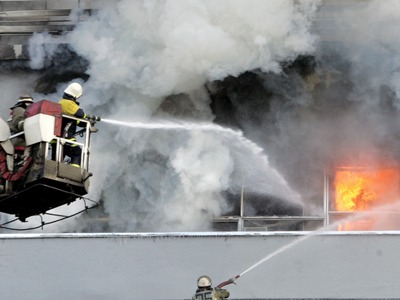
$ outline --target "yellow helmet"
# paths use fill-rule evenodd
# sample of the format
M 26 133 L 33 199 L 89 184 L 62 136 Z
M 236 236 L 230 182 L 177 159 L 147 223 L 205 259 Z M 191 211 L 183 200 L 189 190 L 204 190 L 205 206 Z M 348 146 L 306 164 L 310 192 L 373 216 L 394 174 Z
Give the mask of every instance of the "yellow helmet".
M 212 285 L 211 278 L 209 276 L 203 275 L 198 278 L 197 283 L 198 287 L 210 287 Z

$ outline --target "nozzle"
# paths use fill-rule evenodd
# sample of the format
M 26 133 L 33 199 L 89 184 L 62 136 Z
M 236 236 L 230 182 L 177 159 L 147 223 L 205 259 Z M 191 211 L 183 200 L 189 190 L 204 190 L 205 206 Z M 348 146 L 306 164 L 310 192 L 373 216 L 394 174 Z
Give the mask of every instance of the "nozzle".
M 232 283 L 235 284 L 235 282 L 240 276 L 241 275 L 237 275 L 229 279 L 228 280 L 221 283 L 216 287 L 218 288 L 222 288 L 222 287 Z
M 236 276 L 229 279 L 228 281 L 231 283 L 235 283 L 235 282 L 240 276 L 241 275 L 236 275 Z
M 101 117 L 93 115 L 87 115 L 87 117 L 86 117 L 89 121 L 96 122 L 101 121 Z

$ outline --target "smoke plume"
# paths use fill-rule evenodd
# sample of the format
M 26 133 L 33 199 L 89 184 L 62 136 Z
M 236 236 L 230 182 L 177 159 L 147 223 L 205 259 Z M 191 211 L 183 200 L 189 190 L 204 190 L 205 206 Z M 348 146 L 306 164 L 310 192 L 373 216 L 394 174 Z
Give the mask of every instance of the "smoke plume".
M 157 123 L 162 119 L 185 124 L 213 122 L 215 116 L 210 107 L 210 99 L 205 88 L 208 82 L 224 80 L 228 76 L 238 76 L 246 71 L 257 70 L 266 73 L 279 74 L 283 71 L 281 62 L 294 60 L 298 55 L 312 54 L 314 50 L 315 36 L 309 32 L 319 1 L 285 1 L 243 0 L 139 1 L 124 1 L 106 5 L 80 23 L 71 33 L 56 37 L 45 34 L 36 34 L 30 41 L 31 69 L 44 69 L 58 53 L 53 43 L 64 43 L 89 63 L 86 72 L 90 79 L 83 83 L 84 93 L 81 103 L 86 112 L 109 119 L 127 122 Z M 299 201 L 299 196 L 287 184 L 285 179 L 269 162 L 267 148 L 265 154 L 245 146 L 238 130 L 233 136 L 217 130 L 153 130 L 99 123 L 100 132 L 94 138 L 91 164 L 94 175 L 90 189 L 90 198 L 101 199 L 109 223 L 102 230 L 108 226 L 114 231 L 177 230 L 201 230 L 208 229 L 210 219 L 226 211 L 229 206 L 222 194 L 226 190 L 239 187 L 246 181 L 246 187 L 290 201 Z M 73 69 L 73 60 L 60 65 Z M 67 83 L 57 85 L 60 96 Z M 76 68 L 83 68 L 80 60 Z
M 98 124 L 100 131 L 94 138 L 92 153 L 92 179 L 90 198 L 101 199 L 103 208 L 99 216 L 107 215 L 107 223 L 94 228 L 83 222 L 76 227 L 75 221 L 59 230 L 112 230 L 116 231 L 179 230 L 207 230 L 210 219 L 230 210 L 232 205 L 223 195 L 224 191 L 237 190 L 243 185 L 247 189 L 297 203 L 300 197 L 310 214 L 322 214 L 323 172 L 338 163 L 378 165 L 384 160 L 398 160 L 400 49 L 397 37 L 400 9 L 398 1 L 357 1 L 353 2 L 319 1 L 125 1 L 106 3 L 90 16 L 82 16 L 79 10 L 74 11 L 74 18 L 82 20 L 72 32 L 61 36 L 37 34 L 30 41 L 30 65 L 33 70 L 41 70 L 55 64 L 59 70 L 69 69 L 69 79 L 81 82 L 84 87 L 82 105 L 88 113 L 100 115 L 106 119 L 125 122 L 124 126 L 104 122 Z M 56 100 L 68 83 L 64 80 L 53 94 L 44 96 Z M 64 44 L 81 59 L 66 54 L 65 49 L 54 44 Z M 212 130 L 205 130 L 210 124 L 214 126 Z

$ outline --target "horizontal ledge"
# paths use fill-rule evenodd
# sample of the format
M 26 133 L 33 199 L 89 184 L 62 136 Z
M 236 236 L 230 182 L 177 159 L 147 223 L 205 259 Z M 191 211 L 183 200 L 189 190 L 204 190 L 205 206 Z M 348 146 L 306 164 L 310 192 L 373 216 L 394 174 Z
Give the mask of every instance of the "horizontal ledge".
M 131 233 L 122 233 L 118 232 L 112 233 L 46 233 L 14 234 L 0 234 L 0 240 L 31 239 L 68 239 L 73 242 L 76 239 L 100 238 L 113 239 L 142 239 L 185 238 L 251 238 L 284 237 L 320 236 L 368 236 L 372 237 L 381 236 L 391 236 L 400 237 L 400 231 L 274 231 L 250 232 L 236 231 L 226 232 L 220 231 L 218 232 L 153 232 Z
M 53 9 L 51 10 L 31 10 L 9 11 L 0 11 L 0 21 L 11 21 L 18 20 L 29 21 L 29 19 L 35 20 L 43 18 L 56 17 L 63 17 L 71 15 L 71 9 Z M 86 9 L 81 11 L 84 13 L 91 13 L 92 9 Z
M 242 216 L 244 217 L 236 216 L 228 216 L 226 217 L 222 217 L 214 218 L 213 221 L 216 222 L 238 222 L 239 220 L 248 221 L 323 221 L 324 219 L 323 217 L 303 216 Z
M 11 21 L 5 21 L 0 19 L 0 26 L 31 26 L 35 25 L 56 24 L 65 24 L 76 23 L 68 18 L 64 18 L 52 19 L 47 18 L 47 19 L 24 20 L 24 21 L 19 20 Z
M 29 26 L 0 26 L 0 34 L 13 34 L 30 33 L 41 32 L 45 31 L 54 32 L 71 31 L 74 27 L 74 25 L 31 25 Z

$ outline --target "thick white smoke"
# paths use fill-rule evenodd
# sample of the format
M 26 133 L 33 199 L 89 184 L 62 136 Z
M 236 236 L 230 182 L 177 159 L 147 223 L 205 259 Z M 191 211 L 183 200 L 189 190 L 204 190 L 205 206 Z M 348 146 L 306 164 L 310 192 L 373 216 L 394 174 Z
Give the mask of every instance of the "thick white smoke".
M 400 21 L 400 3 L 395 0 L 383 1 L 374 0 L 370 1 L 362 1 L 354 5 L 340 6 L 334 11 L 330 5 L 321 6 L 321 13 L 327 17 L 325 21 L 330 24 L 322 24 L 321 28 L 316 28 L 324 39 L 330 39 L 332 43 L 326 43 L 324 50 L 328 49 L 340 55 L 349 65 L 351 80 L 355 85 L 354 94 L 354 100 L 359 100 L 368 102 L 372 101 L 376 103 L 380 99 L 377 94 L 382 86 L 388 86 L 399 95 L 400 65 L 400 42 L 398 38 L 398 28 Z M 331 29 L 328 32 L 327 27 Z M 361 94 L 363 98 L 359 99 Z M 322 55 L 327 53 L 321 52 Z
M 237 75 L 245 71 L 259 68 L 270 71 L 278 71 L 280 60 L 293 58 L 302 53 L 307 53 L 313 50 L 313 36 L 309 35 L 310 15 L 316 8 L 314 2 L 307 1 L 302 4 L 294 5 L 292 1 L 217 1 L 191 1 L 120 1 L 116 7 L 99 12 L 96 18 L 92 18 L 71 34 L 68 40 L 77 52 L 90 60 L 91 66 L 89 71 L 96 83 L 106 87 L 118 84 L 141 94 L 158 97 L 195 90 L 208 80 L 222 79 L 228 75 Z
M 206 82 L 225 78 L 229 75 L 236 76 L 247 70 L 260 69 L 264 71 L 280 72 L 280 61 L 293 59 L 298 55 L 312 52 L 315 37 L 310 33 L 311 22 L 319 1 L 231 0 L 132 1 L 126 0 L 104 6 L 86 21 L 81 23 L 68 35 L 56 38 L 69 44 L 72 49 L 90 62 L 88 73 L 90 78 L 84 85 L 84 94 L 81 103 L 88 113 L 98 114 L 106 118 L 130 122 L 152 122 L 155 117 L 164 119 L 172 117 L 192 122 L 212 122 L 213 118 L 208 99 L 203 90 Z M 100 131 L 94 139 L 92 154 L 92 170 L 94 174 L 91 187 L 91 196 L 96 199 L 102 199 L 113 230 L 196 230 L 207 229 L 208 220 L 224 211 L 227 205 L 220 192 L 242 182 L 232 182 L 231 176 L 236 167 L 247 169 L 242 173 L 262 177 L 256 158 L 250 158 L 246 164 L 236 160 L 253 154 L 246 150 L 239 156 L 240 146 L 237 141 L 219 135 L 220 133 L 195 130 L 148 130 L 99 124 Z M 46 48 L 55 38 L 38 33 L 31 40 L 31 68 L 42 68 L 54 53 L 54 47 Z M 294 195 L 272 167 L 268 176 L 277 178 L 277 185 L 271 188 Z M 171 97 L 178 109 L 168 109 L 167 96 L 187 93 L 184 97 Z M 264 187 L 267 193 L 272 193 L 268 187 Z

